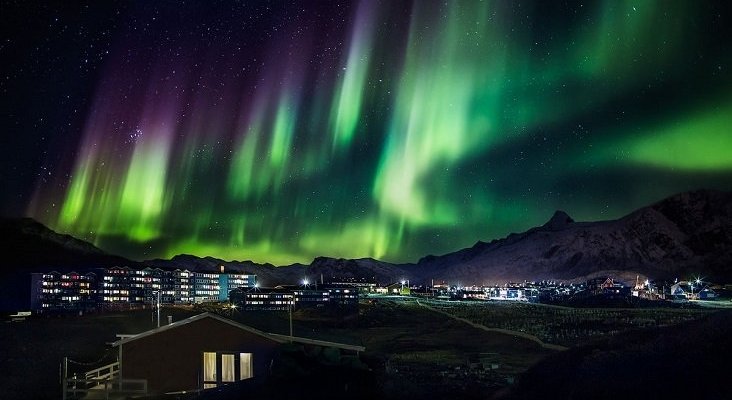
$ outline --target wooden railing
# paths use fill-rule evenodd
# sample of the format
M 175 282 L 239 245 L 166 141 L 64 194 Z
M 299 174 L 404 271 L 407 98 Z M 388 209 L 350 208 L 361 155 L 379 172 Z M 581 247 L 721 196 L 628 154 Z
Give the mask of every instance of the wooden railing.
M 115 362 L 84 373 L 82 377 L 75 375 L 71 377 L 65 377 L 63 384 L 63 399 L 69 399 L 82 397 L 91 398 L 100 398 L 107 399 L 112 395 L 120 394 L 131 395 L 142 395 L 147 394 L 147 380 L 143 379 L 121 379 L 119 373 L 119 362 Z
M 88 380 L 106 380 L 118 377 L 119 373 L 119 362 L 115 362 L 87 372 L 85 374 L 85 378 Z

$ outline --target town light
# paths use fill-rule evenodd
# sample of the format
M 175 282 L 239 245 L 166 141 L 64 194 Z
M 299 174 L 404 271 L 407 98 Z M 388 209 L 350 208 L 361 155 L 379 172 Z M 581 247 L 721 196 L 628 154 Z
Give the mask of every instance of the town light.
M 308 285 L 309 283 L 310 282 L 306 279 L 303 279 L 302 284 L 304 285 Z

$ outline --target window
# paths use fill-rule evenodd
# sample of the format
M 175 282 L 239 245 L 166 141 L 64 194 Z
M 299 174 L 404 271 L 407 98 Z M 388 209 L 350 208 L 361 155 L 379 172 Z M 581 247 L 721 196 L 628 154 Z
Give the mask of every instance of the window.
M 240 380 L 248 379 L 253 377 L 252 368 L 252 353 L 240 353 Z
M 248 379 L 253 377 L 252 358 L 252 353 L 216 352 L 203 352 L 203 389 L 212 388 L 222 384 Z
M 217 376 L 216 353 L 210 352 L 204 352 L 203 357 L 203 373 L 204 389 L 209 388 L 216 387 Z
M 235 371 L 234 354 L 221 354 L 222 362 L 221 367 L 222 375 L 222 382 L 234 382 Z

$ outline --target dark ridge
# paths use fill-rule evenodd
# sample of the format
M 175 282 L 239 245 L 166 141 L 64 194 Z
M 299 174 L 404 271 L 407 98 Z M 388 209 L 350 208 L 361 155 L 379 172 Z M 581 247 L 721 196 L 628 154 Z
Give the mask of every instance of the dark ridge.
M 138 267 L 139 263 L 117 256 L 108 254 L 91 244 L 68 235 L 57 233 L 31 218 L 0 218 L 0 235 L 3 247 L 2 256 L 3 266 L 0 270 L 0 277 L 3 281 L 3 287 L 0 291 L 0 311 L 10 311 L 28 308 L 30 299 L 30 272 L 70 271 L 87 272 L 100 267 L 125 266 Z
M 556 231 L 561 230 L 565 228 L 571 224 L 575 222 L 566 212 L 557 209 L 549 221 L 541 227 L 545 230 Z

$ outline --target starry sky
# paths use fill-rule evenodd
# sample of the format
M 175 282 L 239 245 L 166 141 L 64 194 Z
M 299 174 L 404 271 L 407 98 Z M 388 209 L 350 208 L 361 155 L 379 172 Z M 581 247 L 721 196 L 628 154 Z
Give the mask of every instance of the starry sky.
M 578 220 L 609 220 L 677 192 L 700 188 L 732 189 L 732 88 L 731 13 L 726 1 L 657 1 L 645 0 L 569 1 L 249 1 L 29 2 L 1 1 L 0 86 L 2 106 L 1 197 L 3 215 L 33 217 L 52 228 L 92 242 L 105 250 L 140 260 L 183 253 L 277 264 L 308 263 L 316 256 L 371 257 L 394 262 L 414 262 L 424 255 L 445 253 L 544 223 L 559 208 Z

